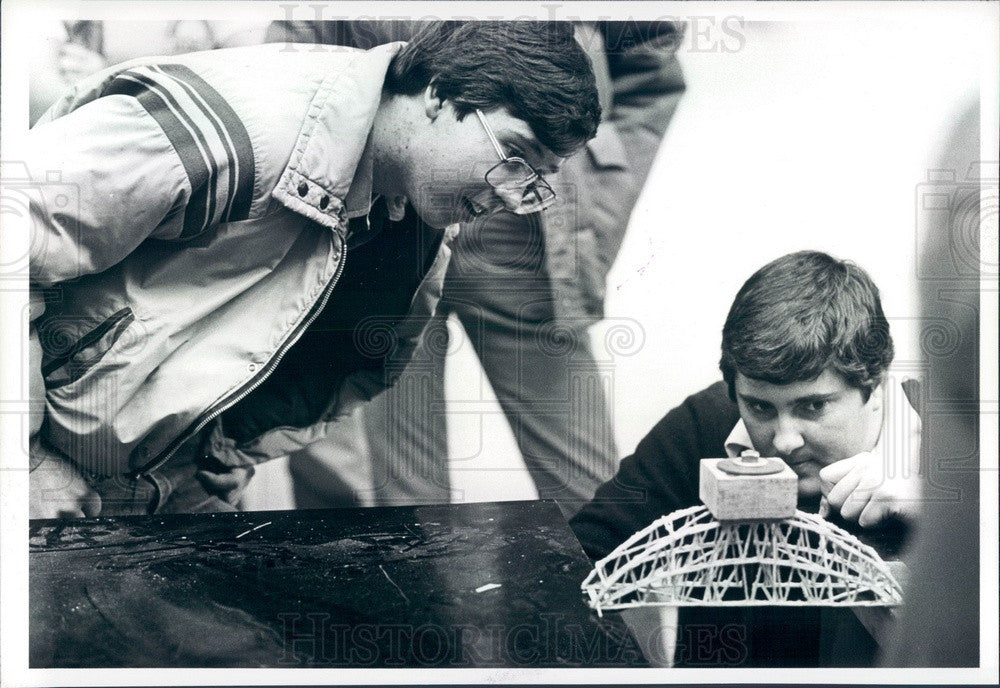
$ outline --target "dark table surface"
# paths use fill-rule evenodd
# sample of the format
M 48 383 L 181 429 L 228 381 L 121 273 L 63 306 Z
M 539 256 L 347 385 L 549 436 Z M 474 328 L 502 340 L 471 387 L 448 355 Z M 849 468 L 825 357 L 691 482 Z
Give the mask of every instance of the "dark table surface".
M 65 521 L 37 520 L 30 525 L 30 663 L 32 667 L 471 667 L 646 666 L 640 650 L 616 614 L 599 618 L 586 607 L 579 587 L 591 566 L 553 501 L 432 506 L 179 515 Z

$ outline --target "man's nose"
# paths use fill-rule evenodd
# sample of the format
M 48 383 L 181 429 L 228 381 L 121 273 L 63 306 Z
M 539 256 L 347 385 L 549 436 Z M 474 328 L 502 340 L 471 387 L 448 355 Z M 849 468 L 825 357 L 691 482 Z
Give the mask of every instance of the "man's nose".
M 479 216 L 492 214 L 508 207 L 504 198 L 497 194 L 495 190 L 491 188 L 486 188 L 468 197 L 470 202 L 475 209 Z
M 493 188 L 493 190 L 497 198 L 499 198 L 505 208 L 509 211 L 517 214 L 523 203 L 524 195 L 524 188 L 512 187 L 508 188 L 502 187 Z
M 788 418 L 778 418 L 773 441 L 775 450 L 781 455 L 788 456 L 804 444 L 802 433 L 794 419 Z

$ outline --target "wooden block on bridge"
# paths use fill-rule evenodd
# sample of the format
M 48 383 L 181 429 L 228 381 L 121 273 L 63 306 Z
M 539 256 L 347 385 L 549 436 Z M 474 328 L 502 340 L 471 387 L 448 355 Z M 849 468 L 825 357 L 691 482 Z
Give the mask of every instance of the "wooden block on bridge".
M 762 458 L 754 452 L 744 452 L 742 457 L 730 459 L 702 459 L 700 463 L 700 476 L 699 497 L 719 521 L 762 520 L 790 518 L 795 513 L 798 493 L 798 476 L 779 458 Z

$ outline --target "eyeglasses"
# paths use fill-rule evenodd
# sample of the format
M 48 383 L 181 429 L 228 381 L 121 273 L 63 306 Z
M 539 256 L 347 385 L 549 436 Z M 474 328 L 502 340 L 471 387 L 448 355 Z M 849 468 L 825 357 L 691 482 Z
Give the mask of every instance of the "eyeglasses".
M 485 180 L 501 199 L 508 210 L 518 215 L 539 212 L 551 206 L 556 197 L 554 190 L 536 170 L 522 158 L 507 156 L 504 151 L 481 110 L 476 109 L 476 113 L 492 143 L 501 161 L 486 172 Z

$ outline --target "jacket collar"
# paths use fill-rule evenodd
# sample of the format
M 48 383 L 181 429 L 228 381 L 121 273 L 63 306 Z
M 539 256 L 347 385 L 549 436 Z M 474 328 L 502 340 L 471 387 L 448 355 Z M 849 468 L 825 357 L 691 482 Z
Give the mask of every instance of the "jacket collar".
M 309 107 L 291 156 L 272 194 L 282 205 L 340 233 L 345 232 L 346 218 L 367 213 L 371 205 L 372 185 L 372 157 L 370 135 L 375 116 L 381 100 L 384 82 L 390 61 L 404 44 L 392 42 L 365 52 L 353 53 L 341 69 L 333 70 L 321 82 Z
M 370 133 L 368 139 L 357 165 L 351 185 L 344 198 L 345 215 L 349 218 L 369 214 L 373 201 L 373 161 L 374 157 L 372 147 L 371 137 Z

